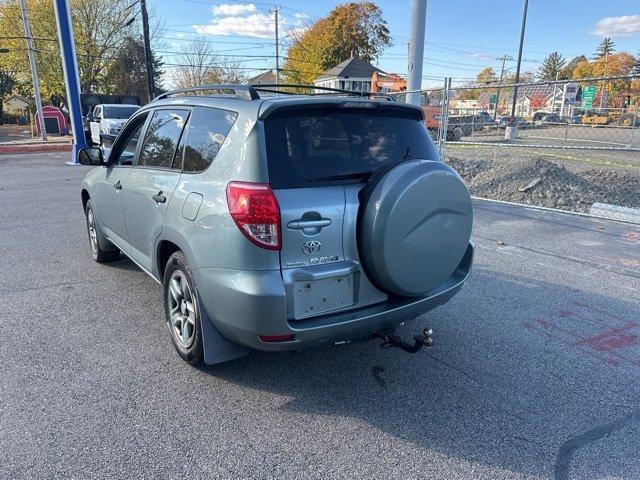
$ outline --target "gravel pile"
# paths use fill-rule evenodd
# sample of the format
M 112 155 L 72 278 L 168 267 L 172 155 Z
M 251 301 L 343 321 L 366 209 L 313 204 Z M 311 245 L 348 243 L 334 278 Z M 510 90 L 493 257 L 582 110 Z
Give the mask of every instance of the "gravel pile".
M 640 175 L 629 172 L 599 169 L 580 172 L 571 172 L 564 167 L 542 158 L 532 158 L 527 160 L 506 162 L 483 159 L 461 159 L 453 157 L 448 157 L 444 160 L 461 174 L 473 196 L 582 212 L 587 212 L 594 202 L 606 203 L 634 208 L 640 208 Z

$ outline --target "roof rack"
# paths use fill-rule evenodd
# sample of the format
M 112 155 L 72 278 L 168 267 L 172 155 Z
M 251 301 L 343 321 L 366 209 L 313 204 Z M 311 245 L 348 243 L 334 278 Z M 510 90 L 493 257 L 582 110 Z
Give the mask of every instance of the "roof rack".
M 278 90 L 282 87 L 297 88 L 303 88 L 311 90 L 319 90 L 322 92 L 320 93 L 313 92 L 308 95 L 329 95 L 333 93 L 338 93 L 353 96 L 372 98 L 373 97 L 383 97 L 390 100 L 394 100 L 388 94 L 379 92 L 364 92 L 326 87 L 306 84 L 253 84 L 249 86 L 258 92 L 265 92 L 291 95 L 295 95 L 300 93 Z
M 172 90 L 159 95 L 153 99 L 154 101 L 170 97 L 178 94 L 201 91 L 219 91 L 225 96 L 225 92 L 233 92 L 229 95 L 248 100 L 260 99 L 259 95 L 253 87 L 249 85 L 227 84 L 213 84 L 211 85 L 204 85 Z

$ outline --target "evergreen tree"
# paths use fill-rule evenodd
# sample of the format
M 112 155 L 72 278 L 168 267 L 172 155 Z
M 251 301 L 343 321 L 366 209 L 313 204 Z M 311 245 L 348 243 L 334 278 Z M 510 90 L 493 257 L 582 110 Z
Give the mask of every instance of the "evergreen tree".
M 566 59 L 558 52 L 553 52 L 547 56 L 538 70 L 538 78 L 541 80 L 555 80 L 557 75 L 559 79 L 561 72 L 566 63 Z
M 597 48 L 593 59 L 599 59 L 612 54 L 615 50 L 615 45 L 613 41 L 612 41 L 610 37 L 605 37 Z

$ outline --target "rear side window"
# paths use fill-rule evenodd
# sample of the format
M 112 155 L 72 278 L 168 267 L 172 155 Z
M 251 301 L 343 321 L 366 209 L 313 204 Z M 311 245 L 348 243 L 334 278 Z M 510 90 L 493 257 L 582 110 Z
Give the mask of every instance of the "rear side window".
M 147 129 L 142 147 L 139 156 L 138 165 L 161 168 L 171 168 L 176 148 L 189 113 L 187 110 L 157 110 L 154 113 Z
M 437 154 L 423 122 L 409 112 L 405 113 L 380 110 L 331 108 L 278 113 L 264 121 L 270 181 L 273 188 L 297 188 L 315 185 L 319 182 L 337 183 L 329 177 L 365 174 L 410 159 L 437 159 Z
M 205 170 L 213 161 L 237 117 L 236 112 L 213 108 L 199 107 L 192 111 L 188 125 L 185 131 L 184 148 L 184 159 L 183 170 L 187 172 L 199 172 Z

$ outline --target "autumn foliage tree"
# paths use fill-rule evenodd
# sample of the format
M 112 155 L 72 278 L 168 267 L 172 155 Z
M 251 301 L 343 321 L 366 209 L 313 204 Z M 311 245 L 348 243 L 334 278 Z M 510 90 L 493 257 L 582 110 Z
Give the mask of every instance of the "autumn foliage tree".
M 582 62 L 575 68 L 573 77 L 577 80 L 592 77 L 613 76 L 622 76 L 629 75 L 633 70 L 636 60 L 634 56 L 624 52 L 620 52 L 601 57 L 591 62 L 587 61 Z M 632 89 L 632 81 L 628 78 L 622 78 L 603 82 L 604 87 L 608 94 L 609 102 L 610 106 L 622 106 L 624 100 L 624 96 L 629 95 Z M 600 86 L 596 100 L 599 104 Z M 586 82 L 580 82 L 586 85 Z
M 353 51 L 357 52 L 360 58 L 370 62 L 392 44 L 389 30 L 379 7 L 370 2 L 354 2 L 337 6 L 328 16 L 319 20 L 314 24 L 294 35 L 293 42 L 287 52 L 283 73 L 289 82 L 311 84 L 324 71 L 349 58 Z

